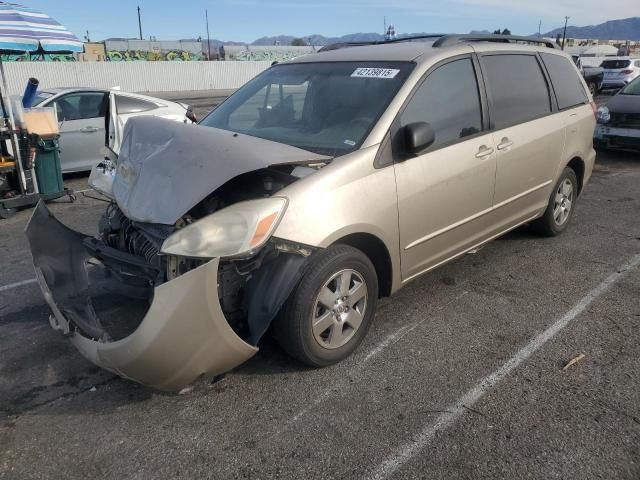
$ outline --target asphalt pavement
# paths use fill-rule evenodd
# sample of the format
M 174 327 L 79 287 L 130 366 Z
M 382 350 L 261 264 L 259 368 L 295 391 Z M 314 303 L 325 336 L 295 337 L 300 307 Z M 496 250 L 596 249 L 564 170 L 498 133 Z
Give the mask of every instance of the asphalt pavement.
M 280 478 L 285 479 L 355 478 L 359 479 L 450 478 L 640 479 L 640 154 L 600 152 L 592 180 L 579 199 L 570 228 L 558 238 L 539 238 L 524 227 L 420 278 L 382 302 L 368 337 L 352 357 L 337 365 L 314 371 L 287 357 L 270 338 L 264 339 L 257 357 L 213 383 L 199 381 L 184 395 L 167 395 L 113 376 L 85 361 L 71 345 L 47 326 L 48 310 L 35 283 L 23 229 L 30 215 L 26 210 L 0 224 L 0 243 L 4 248 L 0 270 L 0 479 Z M 93 234 L 105 203 L 80 194 L 74 205 L 62 199 L 49 205 L 53 213 L 72 228 Z M 66 178 L 77 191 L 86 188 L 86 176 Z

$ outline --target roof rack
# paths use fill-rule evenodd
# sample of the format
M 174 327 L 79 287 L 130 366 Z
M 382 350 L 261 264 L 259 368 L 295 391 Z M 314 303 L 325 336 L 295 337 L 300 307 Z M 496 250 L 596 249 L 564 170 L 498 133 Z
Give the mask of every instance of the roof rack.
M 436 48 L 448 46 L 466 42 L 479 42 L 484 41 L 488 42 L 542 44 L 549 48 L 559 48 L 553 41 L 539 38 L 508 35 L 496 34 L 429 34 L 415 36 L 403 37 L 390 40 L 354 42 L 343 42 L 326 45 L 317 51 L 323 52 L 351 47 L 373 45 L 381 45 L 393 43 L 408 42 L 419 40 L 436 39 L 432 46 Z
M 456 34 L 454 35 L 444 35 L 433 43 L 433 47 L 441 47 L 453 45 L 464 42 L 479 42 L 484 41 L 489 42 L 512 43 L 518 43 L 541 44 L 549 48 L 558 48 L 554 41 L 538 38 L 508 35 L 494 34 Z
M 417 40 L 433 39 L 442 37 L 446 34 L 429 34 L 427 35 L 421 35 L 397 38 L 389 40 L 353 42 L 341 42 L 327 45 L 318 50 L 318 52 L 323 52 L 345 48 L 351 47 L 373 45 L 380 45 L 393 43 L 406 42 Z

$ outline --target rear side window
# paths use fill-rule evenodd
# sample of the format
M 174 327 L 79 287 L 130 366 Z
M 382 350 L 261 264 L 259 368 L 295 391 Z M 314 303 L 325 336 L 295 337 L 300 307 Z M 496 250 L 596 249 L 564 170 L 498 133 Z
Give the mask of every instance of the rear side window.
M 482 59 L 486 72 L 488 88 L 493 106 L 495 128 L 499 129 L 526 122 L 545 115 L 551 112 L 551 107 L 549 93 L 545 78 L 536 57 L 532 55 L 509 54 L 511 55 L 497 55 L 483 56 Z
M 116 98 L 115 100 L 116 108 L 118 114 L 126 114 L 139 113 L 152 110 L 158 108 L 158 105 L 152 102 L 136 98 L 115 94 Z
M 401 115 L 400 122 L 402 126 L 416 122 L 428 122 L 431 126 L 435 133 L 435 142 L 431 148 L 451 143 L 459 139 L 482 131 L 482 118 L 479 93 L 474 69 L 471 59 L 456 60 L 441 66 L 432 71 L 416 91 Z
M 567 58 L 558 55 L 542 53 L 542 59 L 547 69 L 557 98 L 559 108 L 564 109 L 587 103 L 588 99 L 585 92 L 579 76 L 575 69 Z
M 626 68 L 630 66 L 631 62 L 630 60 L 606 60 L 602 62 L 601 67 L 605 69 L 619 69 Z

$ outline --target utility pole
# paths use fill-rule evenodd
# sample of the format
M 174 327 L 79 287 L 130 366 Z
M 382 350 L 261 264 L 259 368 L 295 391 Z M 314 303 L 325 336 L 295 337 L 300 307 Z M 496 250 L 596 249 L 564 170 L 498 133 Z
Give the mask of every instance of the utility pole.
M 210 41 L 209 24 L 208 15 L 208 11 L 207 8 L 205 11 L 206 21 L 207 41 L 207 45 L 208 59 L 210 62 L 211 58 L 211 52 Z
M 139 29 L 139 34 L 140 40 L 143 40 L 142 30 L 141 21 L 141 10 L 139 5 L 137 8 L 138 17 Z
M 386 39 L 386 33 L 387 29 L 386 24 L 386 16 L 383 17 L 384 19 L 383 35 Z
M 541 26 L 542 22 L 540 19 L 539 23 L 539 27 L 538 32 L 539 36 L 541 36 Z
M 568 20 L 570 18 L 569 16 L 565 16 L 565 22 L 564 26 L 563 35 L 562 41 L 561 50 L 564 50 L 566 37 L 566 33 Z

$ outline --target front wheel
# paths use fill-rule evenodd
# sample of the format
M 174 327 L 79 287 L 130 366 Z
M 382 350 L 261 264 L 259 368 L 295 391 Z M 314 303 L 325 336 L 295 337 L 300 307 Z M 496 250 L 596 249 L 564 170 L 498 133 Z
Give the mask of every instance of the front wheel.
M 311 366 L 318 367 L 334 364 L 349 356 L 359 345 L 367 333 L 376 309 L 378 293 L 378 281 L 374 266 L 366 255 L 359 250 L 347 245 L 334 245 L 317 254 L 306 270 L 300 282 L 285 304 L 282 311 L 274 323 L 274 335 L 283 348 L 292 356 Z
M 592 96 L 592 97 L 596 97 L 596 96 L 598 93 L 598 88 L 596 83 L 594 82 L 589 82 L 588 85 L 589 90 Z
M 566 229 L 573 214 L 578 192 L 578 184 L 576 175 L 573 169 L 566 167 L 563 171 L 550 196 L 549 202 L 543 216 L 532 222 L 531 226 L 533 230 L 542 235 L 549 236 L 555 236 L 560 234 Z

